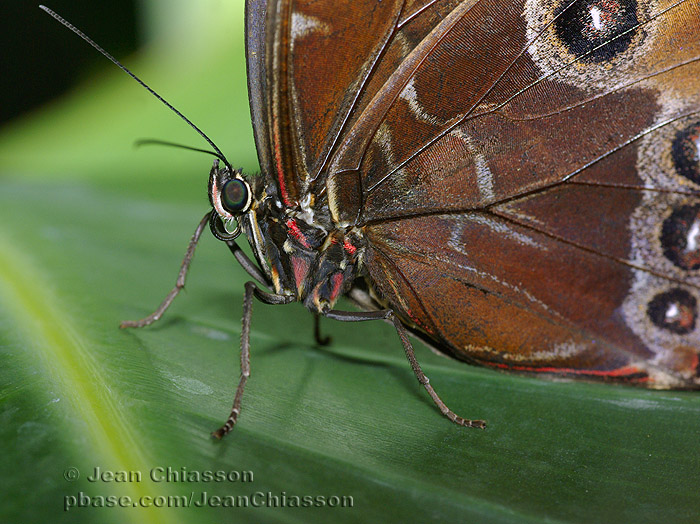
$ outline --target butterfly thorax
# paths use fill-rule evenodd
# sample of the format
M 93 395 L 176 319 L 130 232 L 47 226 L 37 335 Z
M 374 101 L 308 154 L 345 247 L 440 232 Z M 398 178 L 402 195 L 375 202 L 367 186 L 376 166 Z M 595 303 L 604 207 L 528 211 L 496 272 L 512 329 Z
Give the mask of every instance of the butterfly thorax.
M 256 185 L 253 205 L 247 214 L 243 226 L 256 258 L 272 283 L 277 294 L 293 295 L 312 311 L 321 313 L 331 309 L 339 297 L 348 291 L 359 272 L 364 250 L 364 242 L 359 232 L 353 229 L 343 230 L 334 227 L 329 219 L 314 214 L 308 206 L 286 207 L 280 201 L 273 187 Z

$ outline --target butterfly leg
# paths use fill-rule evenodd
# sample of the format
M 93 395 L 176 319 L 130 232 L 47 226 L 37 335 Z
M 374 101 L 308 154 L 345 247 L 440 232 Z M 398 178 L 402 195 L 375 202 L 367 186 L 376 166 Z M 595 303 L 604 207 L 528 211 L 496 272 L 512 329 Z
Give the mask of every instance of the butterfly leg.
M 245 291 L 243 303 L 243 311 L 240 350 L 240 370 L 241 372 L 232 407 L 229 417 L 222 427 L 212 433 L 213 437 L 220 439 L 230 432 L 237 421 L 240 414 L 241 401 L 245 386 L 250 374 L 250 327 L 252 315 L 253 296 L 264 303 L 274 305 L 289 304 L 297 299 L 293 296 L 279 295 L 260 290 L 254 282 L 250 281 L 245 284 Z
M 470 420 L 459 416 L 451 410 L 447 406 L 438 395 L 430 383 L 428 378 L 423 372 L 419 364 L 416 359 L 413 348 L 405 328 L 401 322 L 392 310 L 385 310 L 365 312 L 350 312 L 331 310 L 326 315 L 327 317 L 342 321 L 360 321 L 382 319 L 390 320 L 393 324 L 401 340 L 407 358 L 415 375 L 419 382 L 426 390 L 442 413 L 450 420 L 455 423 L 462 426 L 482 429 L 486 427 L 485 421 L 479 420 Z
M 330 344 L 333 339 L 329 336 L 322 336 L 320 329 L 320 315 L 316 313 L 314 315 L 314 336 L 316 343 L 320 346 L 325 346 Z
M 210 210 L 199 223 L 190 241 L 179 272 L 177 280 L 175 285 L 155 311 L 147 317 L 137 321 L 124 321 L 120 323 L 120 328 L 138 328 L 147 326 L 160 319 L 163 314 L 168 308 L 184 286 L 187 273 L 194 254 L 195 249 L 203 231 L 210 218 L 211 212 Z
M 271 289 L 266 277 L 260 269 L 242 250 L 234 240 L 229 240 L 225 242 L 238 262 L 246 272 L 258 282 L 267 288 Z
M 457 415 L 443 402 L 430 384 L 428 379 L 423 372 L 415 357 L 414 351 L 405 328 L 398 318 L 392 313 L 390 318 L 402 342 L 406 356 L 412 368 L 417 379 L 425 388 L 442 414 L 455 423 L 463 426 L 483 429 L 487 426 L 484 420 L 472 420 L 463 418 Z

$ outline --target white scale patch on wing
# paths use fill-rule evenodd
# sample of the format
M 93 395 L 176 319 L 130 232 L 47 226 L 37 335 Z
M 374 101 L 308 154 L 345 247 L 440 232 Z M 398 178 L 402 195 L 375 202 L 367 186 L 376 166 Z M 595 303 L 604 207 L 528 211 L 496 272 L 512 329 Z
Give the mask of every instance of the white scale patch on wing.
M 478 186 L 481 198 L 485 202 L 492 201 L 494 197 L 494 176 L 489 167 L 486 158 L 483 153 L 477 150 L 472 139 L 457 126 L 449 134 L 449 135 L 462 141 L 471 155 L 474 162 Z M 400 98 L 406 101 L 411 111 L 418 121 L 424 122 L 436 126 L 440 124 L 439 120 L 428 112 L 420 103 L 418 99 L 418 95 L 415 88 L 414 78 L 412 78 L 400 93 Z
M 430 115 L 420 103 L 418 97 L 415 87 L 414 78 L 411 78 L 399 95 L 399 97 L 407 102 L 412 112 L 418 121 L 420 121 L 434 125 L 439 125 L 438 121 L 434 116 Z
M 551 362 L 569 358 L 573 358 L 587 350 L 589 346 L 570 340 L 553 345 L 552 350 L 540 350 L 529 353 L 525 353 L 503 352 L 487 346 L 466 345 L 464 348 L 468 353 L 485 355 L 490 354 L 495 354 L 512 363 L 539 362 L 537 363 Z
M 484 154 L 476 149 L 474 142 L 461 128 L 457 127 L 450 132 L 450 135 L 462 141 L 465 145 L 467 150 L 471 153 L 474 163 L 478 190 L 482 201 L 487 202 L 491 202 L 495 199 L 494 186 L 494 175 L 489 166 Z
M 494 176 L 489 167 L 486 158 L 483 153 L 477 150 L 472 139 L 459 127 L 456 127 L 450 131 L 449 136 L 456 138 L 463 142 L 471 155 L 475 168 L 477 184 L 481 198 L 485 203 L 494 200 Z M 404 88 L 400 94 L 400 98 L 406 101 L 411 111 L 418 121 L 424 122 L 433 125 L 440 125 L 438 119 L 432 115 L 431 116 L 419 102 L 413 77 Z
M 510 238 L 522 245 L 530 246 L 544 252 L 548 251 L 548 248 L 538 242 L 532 237 L 517 231 L 503 221 L 494 219 L 485 215 L 475 215 L 473 221 L 480 224 L 485 225 L 491 229 L 497 236 L 501 237 Z
M 291 48 L 293 49 L 295 41 L 300 38 L 307 36 L 311 34 L 320 32 L 326 35 L 330 34 L 330 29 L 328 25 L 317 18 L 304 15 L 298 12 L 293 12 L 291 18 Z
M 470 249 L 478 249 L 478 246 L 470 246 L 465 244 L 462 238 L 463 228 L 469 223 L 480 223 L 489 226 L 496 234 L 513 238 L 520 243 L 533 246 L 543 251 L 547 251 L 546 246 L 542 246 L 532 239 L 512 230 L 506 225 L 483 215 L 471 214 L 463 217 L 451 216 L 452 223 L 450 227 L 450 238 L 447 243 L 451 249 L 464 255 L 469 259 L 470 255 Z M 464 271 L 475 275 L 482 280 L 489 280 L 499 287 L 511 290 L 525 297 L 528 302 L 561 319 L 564 318 L 556 312 L 550 309 L 547 304 L 540 300 L 525 288 L 503 280 L 487 272 L 480 270 L 473 266 L 457 262 L 453 258 L 444 262 L 455 265 Z M 435 259 L 441 257 L 433 255 Z

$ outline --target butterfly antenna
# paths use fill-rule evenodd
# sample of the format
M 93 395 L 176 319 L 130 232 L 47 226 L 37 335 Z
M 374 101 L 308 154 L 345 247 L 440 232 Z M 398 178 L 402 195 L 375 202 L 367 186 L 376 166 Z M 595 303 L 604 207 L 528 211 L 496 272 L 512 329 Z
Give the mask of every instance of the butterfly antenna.
M 184 115 L 138 77 L 84 33 L 52 10 L 44 5 L 40 5 L 39 8 L 46 12 L 53 18 L 77 35 L 130 76 L 156 98 L 181 118 L 201 136 L 203 137 L 216 153 L 215 155 L 223 161 L 229 169 L 233 169 L 221 151 L 205 133 Z
M 139 139 L 134 142 L 134 147 L 140 147 L 146 145 L 159 145 L 181 149 L 198 152 L 205 153 L 216 157 L 228 164 L 225 158 L 217 152 L 172 142 L 158 139 Z

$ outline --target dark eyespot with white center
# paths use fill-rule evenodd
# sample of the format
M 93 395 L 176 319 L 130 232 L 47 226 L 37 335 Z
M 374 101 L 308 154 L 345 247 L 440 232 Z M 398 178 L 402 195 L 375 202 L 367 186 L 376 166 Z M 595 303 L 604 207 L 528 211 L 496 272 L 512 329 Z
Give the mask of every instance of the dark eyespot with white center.
M 674 288 L 666 292 L 656 295 L 649 303 L 647 307 L 647 313 L 653 324 L 662 329 L 678 334 L 685 334 L 689 333 L 695 329 L 697 314 L 697 300 L 686 290 L 679 288 Z
M 560 11 L 554 23 L 554 30 L 559 40 L 568 48 L 571 53 L 586 62 L 600 63 L 608 61 L 628 48 L 639 28 L 639 22 L 637 14 L 637 0 L 581 0 L 571 5 L 570 0 L 565 0 L 560 6 Z
M 700 269 L 700 204 L 681 206 L 674 210 L 668 218 L 663 222 L 660 240 L 666 257 L 675 265 L 685 270 L 695 270 Z
M 239 178 L 233 178 L 225 183 L 222 190 L 221 204 L 225 210 L 232 214 L 239 214 L 247 210 L 250 202 L 250 191 L 246 182 Z

